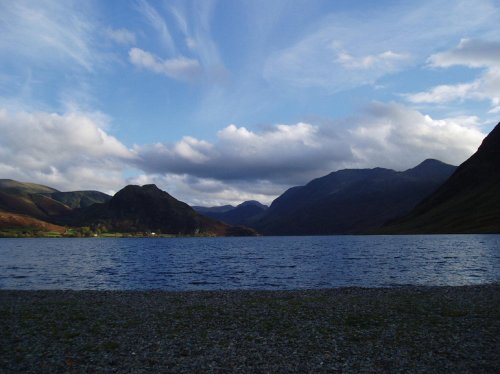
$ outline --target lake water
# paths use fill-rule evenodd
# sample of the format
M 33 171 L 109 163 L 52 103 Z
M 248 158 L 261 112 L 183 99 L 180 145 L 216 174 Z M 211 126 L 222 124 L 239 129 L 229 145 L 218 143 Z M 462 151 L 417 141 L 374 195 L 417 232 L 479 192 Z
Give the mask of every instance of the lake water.
M 398 285 L 467 285 L 500 281 L 500 235 L 417 235 L 413 236 L 356 236 L 288 237 L 209 238 L 73 239 L 0 239 L 0 289 L 146 289 L 181 290 L 251 289 L 294 289 L 351 286 L 382 287 Z

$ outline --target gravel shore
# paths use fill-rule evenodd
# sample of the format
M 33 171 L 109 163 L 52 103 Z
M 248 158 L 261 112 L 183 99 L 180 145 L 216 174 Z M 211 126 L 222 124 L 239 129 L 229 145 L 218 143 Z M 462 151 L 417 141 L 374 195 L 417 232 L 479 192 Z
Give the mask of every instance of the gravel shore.
M 373 289 L 353 288 L 295 291 L 231 291 L 197 292 L 131 291 L 22 291 L 0 290 L 0 373 L 59 372 L 71 373 L 234 372 L 327 372 L 496 373 L 500 372 L 500 283 L 482 286 L 378 288 Z

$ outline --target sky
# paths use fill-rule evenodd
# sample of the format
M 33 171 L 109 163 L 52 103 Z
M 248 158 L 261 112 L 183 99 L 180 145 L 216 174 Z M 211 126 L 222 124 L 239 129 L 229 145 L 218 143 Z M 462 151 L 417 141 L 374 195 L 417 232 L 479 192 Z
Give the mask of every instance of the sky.
M 500 0 L 417 0 L 401 1 L 303 0 L 129 0 L 53 0 L 0 0 L 0 177 L 45 184 L 63 191 L 90 189 L 112 194 L 127 185 L 152 183 L 188 204 L 209 206 L 240 203 L 251 198 L 268 204 L 285 190 L 340 169 L 383 167 L 404 171 L 431 157 L 457 166 L 475 152 L 485 136 L 500 120 Z

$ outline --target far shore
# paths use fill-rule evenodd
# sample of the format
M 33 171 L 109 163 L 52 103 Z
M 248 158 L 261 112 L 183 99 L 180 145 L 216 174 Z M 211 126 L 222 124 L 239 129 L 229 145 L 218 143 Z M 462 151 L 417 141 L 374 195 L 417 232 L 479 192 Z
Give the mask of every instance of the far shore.
M 349 372 L 494 373 L 500 370 L 500 283 L 476 286 L 450 287 L 353 288 L 286 291 L 213 291 L 193 292 L 139 291 L 34 291 L 0 290 L 0 372 L 138 372 Z

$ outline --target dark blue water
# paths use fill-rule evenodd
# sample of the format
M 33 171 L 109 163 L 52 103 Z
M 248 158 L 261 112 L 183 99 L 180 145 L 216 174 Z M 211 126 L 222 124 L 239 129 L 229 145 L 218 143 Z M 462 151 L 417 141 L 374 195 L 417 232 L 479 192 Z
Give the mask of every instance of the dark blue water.
M 108 239 L 0 239 L 0 289 L 152 289 L 175 290 L 254 289 L 292 289 L 349 286 L 381 287 L 399 285 L 464 285 L 488 283 L 500 280 L 500 235 L 437 235 L 433 236 L 359 236 L 291 237 L 209 238 Z

